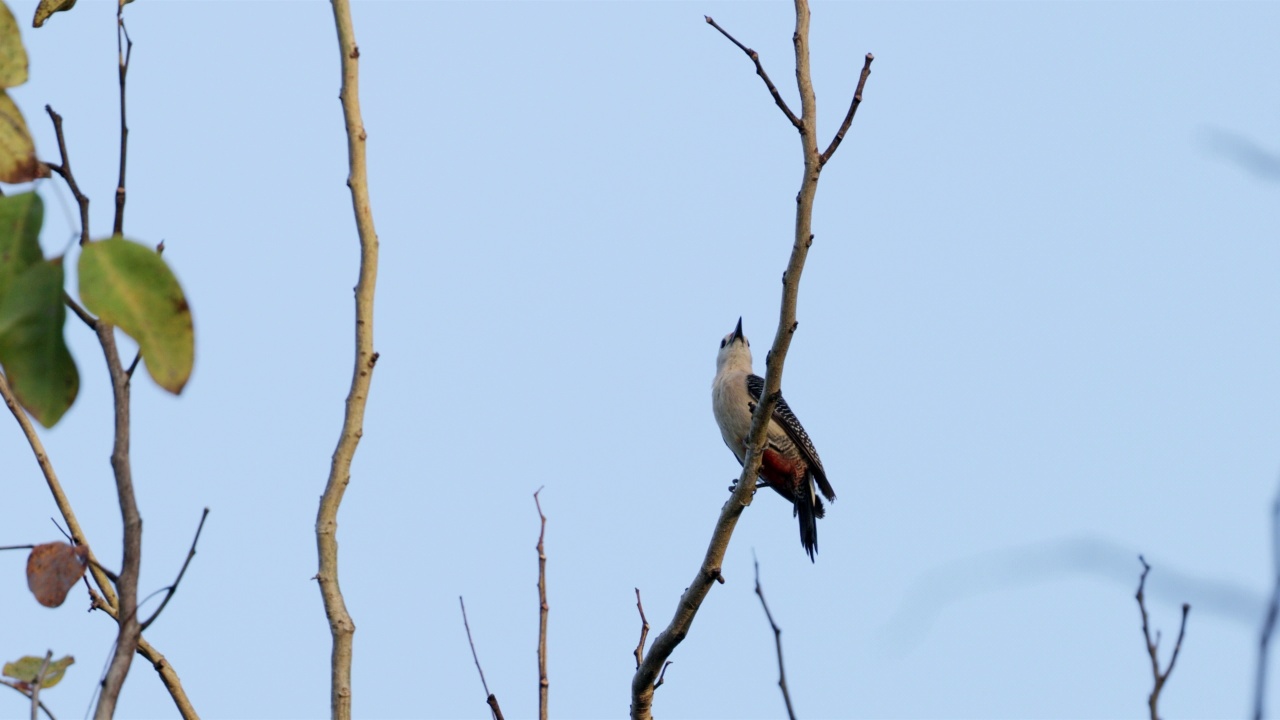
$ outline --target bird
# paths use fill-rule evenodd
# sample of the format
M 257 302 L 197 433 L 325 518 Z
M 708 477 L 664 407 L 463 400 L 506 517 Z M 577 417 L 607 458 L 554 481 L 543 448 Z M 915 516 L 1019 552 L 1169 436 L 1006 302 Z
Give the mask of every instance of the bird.
M 836 498 L 814 444 L 786 401 L 780 394 L 769 422 L 759 478 L 794 505 L 793 513 L 798 519 L 802 546 L 813 563 L 818 548 L 816 520 L 825 516 L 824 496 L 829 503 Z M 750 345 L 742 330 L 742 321 L 740 317 L 735 329 L 721 340 L 712 387 L 713 412 L 725 443 L 742 465 L 745 461 L 753 412 L 764 391 L 765 380 L 753 373 Z

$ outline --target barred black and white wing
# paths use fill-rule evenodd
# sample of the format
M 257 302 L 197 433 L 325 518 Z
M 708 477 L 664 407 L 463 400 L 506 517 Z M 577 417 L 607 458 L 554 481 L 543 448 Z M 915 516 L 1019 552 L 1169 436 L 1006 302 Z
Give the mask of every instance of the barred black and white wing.
M 800 422 L 783 397 L 779 397 L 772 416 L 774 421 L 781 426 L 804 457 L 815 480 L 823 496 L 829 501 L 834 501 L 836 496 L 827 478 L 815 446 Z M 762 377 L 750 373 L 747 378 L 747 391 L 755 401 L 759 402 L 764 391 L 765 381 Z

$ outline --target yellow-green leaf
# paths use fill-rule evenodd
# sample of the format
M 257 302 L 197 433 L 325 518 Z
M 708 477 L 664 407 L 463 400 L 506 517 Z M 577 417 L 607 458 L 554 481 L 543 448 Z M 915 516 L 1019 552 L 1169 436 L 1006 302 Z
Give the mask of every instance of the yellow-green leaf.
M 38 239 L 43 217 L 43 207 L 39 194 L 30 192 L 0 198 L 0 298 L 2 298 L 13 280 L 29 267 L 43 259 Z
M 44 657 L 25 656 L 16 661 L 4 663 L 2 674 L 23 683 L 30 685 L 34 684 L 44 664 Z M 67 655 L 55 661 L 51 660 L 45 671 L 43 681 L 39 684 L 42 689 L 52 687 L 59 683 L 63 677 L 67 668 L 74 663 L 74 657 Z
M 0 89 L 12 87 L 25 83 L 28 78 L 28 57 L 22 42 L 17 23 L 8 6 L 0 2 Z
M 78 393 L 78 371 L 66 345 L 63 335 L 66 311 L 63 301 L 64 275 L 61 258 L 33 264 L 12 282 L 0 300 L 0 361 L 9 384 L 20 403 L 45 427 L 52 427 L 73 403 Z
M 75 4 L 77 0 L 40 0 L 35 13 L 33 22 L 33 26 L 37 28 L 41 27 L 48 18 L 55 12 L 70 10 Z
M 86 307 L 104 321 L 119 327 L 137 342 L 149 373 L 160 386 L 175 394 L 180 393 L 190 376 L 194 358 L 194 336 L 190 309 L 180 284 L 160 255 L 152 249 L 117 236 L 108 239 L 92 242 L 82 248 L 78 266 L 81 299 Z
M 0 182 L 13 184 L 31 181 L 45 174 L 36 158 L 32 139 L 22 114 L 7 94 L 0 90 Z

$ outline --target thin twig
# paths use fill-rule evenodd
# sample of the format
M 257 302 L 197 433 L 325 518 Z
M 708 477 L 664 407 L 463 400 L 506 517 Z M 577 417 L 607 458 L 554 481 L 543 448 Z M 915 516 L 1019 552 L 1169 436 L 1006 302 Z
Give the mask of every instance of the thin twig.
M 489 691 L 477 653 L 475 648 L 466 614 L 465 604 L 461 595 L 459 600 L 465 628 L 472 655 L 479 674 L 486 697 L 486 701 L 490 708 L 495 720 L 503 720 L 503 716 L 499 706 L 495 695 Z
M 0 685 L 9 687 L 20 693 L 25 697 L 30 698 L 31 692 L 25 689 L 16 682 L 0 678 Z M 45 715 L 51 720 L 56 720 L 56 719 L 42 701 L 37 701 L 40 709 L 44 711 Z
M 540 507 L 539 494 L 543 488 L 539 488 L 533 495 L 540 520 L 540 531 L 537 545 L 539 573 L 538 588 L 540 607 L 539 639 L 538 648 L 539 682 L 539 720 L 547 720 L 548 716 L 549 682 L 547 668 L 547 627 L 549 607 L 546 594 L 546 557 L 544 546 L 546 519 Z
M 753 550 L 753 562 L 755 569 L 755 593 L 759 598 L 769 623 L 773 631 L 779 670 L 779 685 L 790 720 L 795 720 L 796 718 L 790 697 L 786 680 L 783 658 L 780 627 L 775 622 L 765 599 L 760 581 L 758 560 Z
M 857 86 L 848 111 L 841 126 L 832 140 L 829 146 L 820 157 L 820 162 L 824 165 L 829 160 L 841 143 L 851 124 L 862 99 L 863 90 L 870 73 L 870 68 L 875 56 L 871 53 L 867 53 L 864 59 L 864 63 Z
M 50 170 L 61 176 L 67 184 L 78 204 L 81 218 L 80 244 L 83 246 L 89 242 L 89 198 L 81 192 L 72 172 L 63 129 L 63 118 L 47 104 L 45 108 L 52 121 L 60 154 L 60 164 L 46 163 Z M 91 322 L 81 315 L 87 324 Z
M 141 623 L 141 630 L 145 631 L 159 616 L 175 593 L 191 561 L 196 556 L 196 548 L 206 519 L 209 513 L 209 509 L 205 507 L 187 556 L 177 576 L 172 584 L 166 588 L 167 594 L 159 606 L 147 620 Z
M 96 330 L 98 320 L 90 314 L 73 299 L 64 290 L 63 295 L 64 304 L 68 307 L 92 330 Z
M 31 720 L 38 720 L 40 706 L 39 699 L 39 693 L 45 679 L 45 675 L 48 669 L 52 656 L 52 650 L 48 650 L 45 657 L 32 685 L 31 696 L 31 705 L 30 716 Z
M 125 180 L 126 176 L 127 141 L 129 132 L 126 111 L 126 80 L 131 56 L 132 42 L 128 34 L 122 15 L 125 2 L 121 1 L 118 5 L 117 16 L 117 32 L 120 111 L 120 145 L 118 182 L 115 195 L 115 214 L 113 224 L 113 235 L 122 235 L 126 192 Z
M 639 669 L 643 661 L 643 657 L 644 647 L 650 627 L 644 612 L 639 589 L 635 588 L 637 602 L 637 606 L 642 623 L 642 627 L 639 641 L 634 653 L 636 660 L 636 668 Z
M 1151 720 L 1159 720 L 1158 709 L 1158 699 L 1163 687 L 1174 667 L 1183 642 L 1190 605 L 1183 602 L 1180 629 L 1171 658 L 1165 670 L 1161 672 L 1158 655 L 1159 632 L 1153 641 L 1149 628 L 1144 592 L 1146 578 L 1151 568 L 1140 554 L 1139 559 L 1143 567 L 1137 592 L 1135 596 L 1139 606 L 1142 620 L 1142 628 L 1151 664 L 1153 679 L 1153 688 L 1149 696 L 1148 703 Z
M 804 127 L 801 121 L 791 110 L 781 96 L 779 92 L 768 76 L 761 63 L 757 52 L 743 44 L 726 31 L 709 16 L 704 16 L 706 22 L 717 30 L 747 55 L 754 63 L 757 74 L 761 77 L 776 103 L 794 127 L 803 133 Z
M 698 573 L 682 595 L 670 623 L 654 641 L 632 680 L 631 717 L 636 720 L 649 720 L 652 716 L 652 700 L 656 679 L 675 648 L 688 634 L 695 616 L 714 582 L 723 582 L 722 564 L 734 528 L 745 507 L 751 503 L 760 469 L 768 422 L 779 398 L 785 358 L 797 326 L 796 315 L 799 282 L 813 237 L 812 214 L 818 180 L 823 166 L 816 144 L 816 101 L 811 78 L 808 43 L 810 14 L 807 0 L 795 0 L 796 22 L 793 38 L 796 54 L 796 74 L 802 113 L 797 121 L 765 76 L 757 56 L 722 30 L 708 16 L 707 21 L 756 61 L 758 70 L 779 105 L 800 130 L 804 168 L 801 186 L 796 198 L 796 218 L 792 252 L 784 275 L 779 321 L 772 347 L 767 357 L 764 392 L 753 413 L 742 472 L 729 500 L 722 508 Z
M 1260 634 L 1256 667 L 1253 715 L 1254 720 L 1263 720 L 1270 644 L 1277 622 L 1277 617 L 1280 613 L 1280 491 L 1278 491 L 1272 507 L 1272 532 L 1273 588 Z
M 351 713 L 351 668 L 355 625 L 346 606 L 339 583 L 337 531 L 337 514 L 351 476 L 351 464 L 363 433 L 363 421 L 373 370 L 379 355 L 373 349 L 374 304 L 378 257 L 378 243 L 368 190 L 366 159 L 366 139 L 359 102 L 359 51 L 356 42 L 349 0 L 331 0 L 340 54 L 341 78 L 340 96 L 348 144 L 348 179 L 360 248 L 360 262 L 355 293 L 355 354 L 352 378 L 346 401 L 343 423 L 317 514 L 316 529 L 319 570 L 316 575 L 332 637 L 331 670 L 331 715 L 334 720 L 349 720 Z

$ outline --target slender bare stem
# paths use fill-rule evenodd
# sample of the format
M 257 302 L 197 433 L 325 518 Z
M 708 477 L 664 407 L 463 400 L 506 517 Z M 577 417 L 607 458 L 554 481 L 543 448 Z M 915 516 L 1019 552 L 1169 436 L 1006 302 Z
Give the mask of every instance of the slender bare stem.
M 341 80 L 340 96 L 348 143 L 349 172 L 347 182 L 351 194 L 360 247 L 360 263 L 355 291 L 355 357 L 350 389 L 346 399 L 343 424 L 332 459 L 330 472 L 317 514 L 316 529 L 319 571 L 316 575 L 332 637 L 331 670 L 331 715 L 336 720 L 348 720 L 351 715 L 351 665 L 355 624 L 347 609 L 339 583 L 337 529 L 337 514 L 350 478 L 351 463 L 363 432 L 363 420 L 372 374 L 378 355 L 373 349 L 373 319 L 378 251 L 378 244 L 368 190 L 366 162 L 366 136 L 359 104 L 359 51 L 355 37 L 349 0 L 331 0 L 340 54 Z
M 773 618 L 764 596 L 760 580 L 758 559 L 755 558 L 753 552 L 753 561 L 755 569 L 755 593 L 759 598 L 763 609 L 774 634 L 776 652 L 779 670 L 779 679 L 778 683 L 783 697 L 789 720 L 796 719 L 787 684 L 783 659 L 781 636 L 781 630 Z
M 753 61 L 757 73 L 762 79 L 778 107 L 795 127 L 803 132 L 803 126 L 801 121 L 788 106 L 767 74 L 762 65 L 757 52 L 743 44 L 726 31 L 709 16 L 704 16 L 705 21 L 728 39 L 741 50 Z
M 1280 613 L 1280 491 L 1272 505 L 1272 532 L 1273 588 L 1264 620 L 1259 636 L 1255 680 L 1253 719 L 1262 720 L 1264 712 L 1266 685 L 1270 644 L 1277 624 L 1277 617 Z
M 209 508 L 204 509 L 186 558 L 183 563 L 177 576 L 172 584 L 165 589 L 166 594 L 159 606 L 147 620 L 141 623 L 141 628 L 144 632 L 159 616 L 174 595 L 189 565 L 196 554 L 196 548 L 206 519 L 209 513 Z
M 644 612 L 639 589 L 635 588 L 637 602 L 637 606 L 642 623 L 642 627 L 639 641 L 634 653 L 636 660 L 636 665 L 637 671 L 641 666 L 643 659 L 644 646 L 647 638 L 650 627 Z
M 55 165 L 46 163 L 50 170 L 61 176 L 67 184 L 79 207 L 81 222 L 80 242 L 82 246 L 89 242 L 89 198 L 81 192 L 72 172 L 63 129 L 63 118 L 48 105 L 45 105 L 46 110 L 53 124 L 60 153 L 60 164 Z M 90 322 L 83 313 L 77 312 L 86 323 Z
M 478 671 L 486 697 L 486 701 L 490 708 L 495 720 L 503 720 L 503 716 L 498 703 L 496 696 L 489 691 L 472 637 L 462 596 L 460 596 L 459 600 L 465 628 L 473 659 Z
M 801 116 L 796 118 L 768 79 L 755 53 L 732 37 L 708 17 L 707 21 L 751 57 L 779 107 L 799 131 L 805 170 L 797 200 L 795 231 L 791 256 L 784 274 L 779 323 L 766 365 L 765 387 L 761 402 L 756 404 L 748 440 L 748 450 L 739 479 L 729 500 L 722 508 L 701 566 L 681 598 L 669 625 L 657 636 L 633 677 L 631 716 L 637 720 L 649 720 L 652 715 L 652 697 L 658 679 L 674 649 L 687 636 L 696 614 L 714 582 L 724 582 L 721 569 L 730 538 L 742 511 L 751 503 L 761 462 L 767 424 L 779 397 L 785 357 L 797 326 L 796 309 L 800 277 L 813 239 L 812 214 L 817 185 L 823 162 L 816 145 L 816 101 L 811 78 L 808 43 L 810 13 L 807 0 L 795 0 L 796 24 L 793 38 L 796 54 L 796 74 L 801 103 Z
M 1165 670 L 1161 672 L 1158 654 L 1159 632 L 1154 640 L 1149 629 L 1148 614 L 1145 605 L 1145 581 L 1151 568 L 1140 554 L 1139 559 L 1143 567 L 1137 592 L 1135 596 L 1140 609 L 1144 637 L 1151 665 L 1153 678 L 1153 688 L 1148 699 L 1150 720 L 1159 720 L 1158 705 L 1159 696 L 1177 660 L 1185 634 L 1186 624 L 1190 608 L 1189 604 L 1183 602 L 1180 630 L 1169 662 Z
M 113 235 L 122 235 L 126 192 L 125 182 L 126 174 L 127 143 L 129 131 L 127 123 L 126 104 L 126 81 L 131 55 L 132 45 L 122 15 L 125 2 L 118 2 L 117 18 L 118 69 L 120 108 L 120 143 L 118 183 L 115 194 L 115 212 L 113 224 Z
M 535 504 L 540 518 L 540 532 L 537 545 L 539 572 L 538 588 L 540 604 L 539 640 L 538 649 L 539 681 L 539 720 L 548 720 L 548 706 L 549 684 L 547 668 L 547 625 L 549 608 L 546 592 L 546 556 L 544 546 L 546 519 L 540 507 L 539 494 L 542 488 L 534 493 Z
M 821 155 L 820 160 L 824 165 L 834 153 L 841 143 L 851 124 L 862 99 L 863 90 L 870 73 L 870 68 L 875 56 L 871 53 L 866 53 L 864 63 L 857 86 L 848 111 L 841 126 L 828 147 Z

